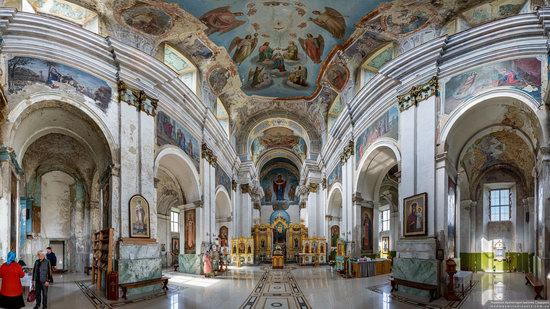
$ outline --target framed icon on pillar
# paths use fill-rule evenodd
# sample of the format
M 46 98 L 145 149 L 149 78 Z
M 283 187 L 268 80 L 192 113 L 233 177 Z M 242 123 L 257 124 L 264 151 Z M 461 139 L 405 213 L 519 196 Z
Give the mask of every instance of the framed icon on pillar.
M 427 193 L 422 193 L 416 195 L 405 198 L 403 204 L 403 234 L 405 237 L 414 236 L 423 236 L 427 234 Z
M 130 238 L 150 238 L 150 213 L 149 204 L 145 198 L 141 194 L 136 194 L 130 198 L 129 202 Z

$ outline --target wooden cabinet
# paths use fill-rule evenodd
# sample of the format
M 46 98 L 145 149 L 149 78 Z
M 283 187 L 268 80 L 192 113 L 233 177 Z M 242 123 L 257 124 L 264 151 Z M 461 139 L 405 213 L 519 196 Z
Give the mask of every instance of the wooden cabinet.
M 114 230 L 111 228 L 94 233 L 92 237 L 93 254 L 92 271 L 92 281 L 96 286 L 97 289 L 104 289 L 107 282 L 109 274 L 113 271 Z

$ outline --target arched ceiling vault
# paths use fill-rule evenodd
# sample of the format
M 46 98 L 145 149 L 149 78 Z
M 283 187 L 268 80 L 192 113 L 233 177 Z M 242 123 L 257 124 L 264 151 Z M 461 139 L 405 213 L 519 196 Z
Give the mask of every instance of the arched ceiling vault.
M 319 132 L 324 125 L 326 112 L 332 101 L 345 89 L 346 85 L 366 58 L 390 42 L 396 42 L 399 54 L 429 39 L 455 32 L 458 23 L 451 23 L 458 15 L 469 28 L 488 21 L 521 13 L 527 0 L 488 1 L 468 0 L 347 0 L 344 5 L 331 0 L 303 0 L 299 1 L 279 0 L 242 1 L 219 0 L 69 0 L 71 2 L 96 12 L 100 22 L 101 35 L 108 36 L 160 58 L 165 42 L 185 54 L 201 72 L 203 99 L 220 98 L 228 111 L 233 125 L 232 132 L 239 132 L 241 127 L 246 127 L 249 119 L 265 111 L 279 111 L 303 115 L 306 121 Z M 54 2 L 68 2 L 63 0 L 29 0 L 40 12 L 40 6 L 47 6 Z M 487 18 L 471 13 L 474 6 L 488 12 Z M 79 12 L 64 6 L 67 11 L 58 14 L 70 15 Z M 506 3 L 506 9 L 498 9 Z M 205 102 L 208 106 L 215 102 Z

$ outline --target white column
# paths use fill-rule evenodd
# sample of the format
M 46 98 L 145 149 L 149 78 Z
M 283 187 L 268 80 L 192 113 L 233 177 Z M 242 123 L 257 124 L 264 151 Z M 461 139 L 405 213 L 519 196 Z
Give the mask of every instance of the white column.
M 128 204 L 131 197 L 136 194 L 140 193 L 141 164 L 140 163 L 140 137 L 141 133 L 139 126 L 140 113 L 136 108 L 121 101 L 120 106 L 120 142 L 120 169 L 119 188 L 113 186 L 113 195 L 120 191 L 118 203 L 112 205 L 113 209 L 118 209 L 118 219 L 114 210 L 112 218 L 112 226 L 115 227 L 115 238 L 122 237 L 129 237 L 129 209 Z M 114 225 L 118 222 L 118 226 Z
M 308 195 L 307 202 L 307 221 L 308 231 L 310 236 L 317 236 L 318 234 L 318 225 L 317 202 L 317 194 L 316 192 L 312 192 L 310 191 Z
M 150 216 L 151 238 L 157 239 L 158 235 L 156 196 L 154 185 L 154 177 L 155 141 L 155 118 L 143 112 L 139 112 L 139 117 L 139 153 L 140 175 L 140 185 L 139 192 L 150 202 Z
M 241 224 L 242 228 L 241 232 L 241 236 L 246 237 L 251 237 L 252 220 L 253 222 L 252 211 L 252 200 L 249 191 L 250 189 L 248 184 L 245 186 L 247 190 L 242 191 L 241 187 L 242 195 L 241 205 L 242 211 L 242 219 Z

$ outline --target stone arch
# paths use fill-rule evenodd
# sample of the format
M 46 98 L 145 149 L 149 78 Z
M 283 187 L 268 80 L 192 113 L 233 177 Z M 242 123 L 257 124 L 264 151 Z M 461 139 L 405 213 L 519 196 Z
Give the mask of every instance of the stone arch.
M 354 192 L 360 193 L 363 198 L 373 202 L 377 202 L 379 198 L 379 190 L 384 177 L 393 166 L 401 164 L 401 156 L 399 148 L 396 141 L 390 138 L 381 138 L 368 147 L 356 170 L 354 185 Z

